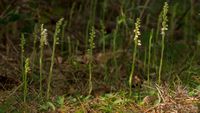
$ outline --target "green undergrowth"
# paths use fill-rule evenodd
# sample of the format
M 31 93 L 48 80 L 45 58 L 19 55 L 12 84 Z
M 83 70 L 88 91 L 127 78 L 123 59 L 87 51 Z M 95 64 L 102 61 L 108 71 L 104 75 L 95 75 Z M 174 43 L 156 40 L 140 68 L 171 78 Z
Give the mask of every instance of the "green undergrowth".
M 173 102 L 180 102 L 175 98 L 183 98 L 187 99 L 185 104 L 175 103 L 181 106 L 186 107 L 190 110 L 194 110 L 198 111 L 200 104 L 198 98 L 200 87 L 195 88 L 197 89 L 192 89 L 185 87 L 175 85 L 169 89 L 170 88 L 166 89 L 166 86 L 162 87 L 161 86 L 149 85 L 149 83 L 144 83 L 143 88 L 138 90 L 134 90 L 133 94 L 130 98 L 129 92 L 123 90 L 111 93 L 106 93 L 94 96 L 90 95 L 75 95 L 71 96 L 65 95 L 55 96 L 51 97 L 51 99 L 47 101 L 39 96 L 35 97 L 37 94 L 32 93 L 29 97 L 25 103 L 24 102 L 23 97 L 22 99 L 19 91 L 9 97 L 6 98 L 3 103 L 0 107 L 0 112 L 3 113 L 7 112 L 14 113 L 19 113 L 26 112 L 37 113 L 39 112 L 44 113 L 48 112 L 55 113 L 61 112 L 62 113 L 66 113 L 70 112 L 77 113 L 96 112 L 105 113 L 111 113 L 115 112 L 124 113 L 137 113 L 144 112 L 149 110 L 153 110 L 153 106 L 157 106 L 161 105 L 166 104 L 164 99 L 170 96 Z M 163 111 L 170 108 L 161 108 Z M 194 108 L 187 107 L 192 105 Z M 178 110 L 172 107 L 171 109 Z M 187 102 L 191 100 L 189 104 Z M 184 109 L 188 110 L 185 107 Z
M 196 6 L 191 0 L 190 3 L 184 2 L 182 7 L 179 2 L 163 2 L 155 3 L 148 0 L 144 2 L 135 2 L 130 0 L 113 2 L 113 0 L 104 0 L 100 1 L 96 0 L 91 1 L 87 0 L 84 6 L 82 1 L 68 1 L 71 6 L 64 10 L 61 3 L 59 9 L 52 4 L 59 3 L 52 0 L 50 4 L 54 7 L 55 11 L 49 12 L 45 10 L 45 7 L 38 6 L 37 12 L 34 12 L 38 21 L 34 23 L 35 27 L 30 25 L 29 31 L 23 30 L 18 33 L 14 30 L 2 31 L 3 36 L 9 34 L 16 36 L 21 33 L 21 41 L 19 47 L 14 45 L 15 50 L 19 55 L 11 55 L 16 57 L 12 63 L 14 67 L 18 69 L 17 72 L 18 84 L 8 90 L 5 88 L 8 83 L 2 84 L 2 91 L 4 95 L 0 96 L 0 113 L 36 113 L 40 112 L 65 113 L 69 112 L 76 113 L 98 112 L 107 113 L 132 113 L 155 112 L 159 110 L 163 112 L 168 112 L 172 109 L 180 113 L 195 112 L 199 112 L 200 78 L 199 43 L 200 37 L 199 28 L 194 23 L 200 18 L 196 14 L 195 10 Z M 5 45 L 7 50 L 1 54 L 9 54 L 9 45 Z M 6 15 L 4 15 L 6 21 L 2 24 L 7 25 L 9 22 Z M 56 16 L 51 21 L 50 15 Z M 13 61 L 8 58 L 5 62 Z M 10 16 L 17 16 L 17 13 Z M 184 13 L 180 10 L 186 10 Z M 9 26 L 4 28 L 8 30 Z M 65 16 L 64 12 L 68 12 Z M 191 18 L 191 22 L 187 21 Z M 13 24 L 12 28 L 16 28 Z M 40 3 L 39 1 L 34 3 Z

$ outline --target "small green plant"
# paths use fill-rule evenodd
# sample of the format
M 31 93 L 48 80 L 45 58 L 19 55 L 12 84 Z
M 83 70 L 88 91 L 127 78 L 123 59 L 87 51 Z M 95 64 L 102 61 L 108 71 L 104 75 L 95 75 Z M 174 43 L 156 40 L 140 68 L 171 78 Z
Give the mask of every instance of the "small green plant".
M 55 101 L 56 101 L 56 103 L 57 107 L 62 108 L 64 107 L 65 99 L 65 97 L 63 96 L 58 96 Z
M 43 76 L 42 78 L 43 64 L 43 52 L 44 44 L 47 45 L 47 29 L 44 29 L 44 25 L 42 23 L 41 28 L 41 32 L 40 36 L 41 34 L 40 39 L 40 56 L 39 60 L 40 68 L 40 86 L 39 93 L 40 91 L 40 96 L 42 96 L 42 82 Z
M 168 10 L 168 4 L 169 3 L 165 2 L 162 13 L 162 25 L 161 32 L 162 38 L 162 42 L 161 55 L 159 69 L 158 81 L 159 85 L 161 81 L 161 76 L 163 61 L 163 57 L 165 45 L 165 36 L 166 34 L 165 33 L 168 29 L 168 25 L 167 24 L 168 20 L 167 16 Z
M 49 73 L 47 87 L 47 99 L 49 99 L 50 93 L 49 95 L 50 91 L 50 88 L 52 76 L 53 66 L 54 65 L 55 53 L 56 45 L 58 44 L 59 36 L 58 36 L 61 30 L 60 28 L 64 19 L 65 18 L 61 18 L 56 24 L 56 27 L 55 32 L 53 38 L 53 47 L 51 59 L 51 63 Z
M 150 35 L 149 41 L 148 54 L 148 61 L 147 74 L 148 72 L 147 79 L 147 80 L 150 85 L 150 70 L 151 56 L 151 52 L 152 42 L 153 34 L 153 30 L 152 28 Z
M 64 109 L 65 100 L 64 96 L 60 96 L 56 97 L 57 98 L 53 101 L 48 101 L 44 103 L 43 102 L 40 106 L 40 110 L 41 112 L 44 111 L 42 112 L 53 111 L 57 111 L 55 110 L 60 109 L 62 112 L 63 107 Z
M 96 10 L 97 0 L 92 0 L 90 3 L 89 9 L 92 10 L 90 12 L 90 16 L 89 16 L 86 28 L 86 33 L 85 46 L 88 47 L 88 41 L 89 43 L 88 35 L 90 30 L 90 26 L 94 26 L 96 14 Z
M 118 50 L 119 46 L 118 42 L 117 42 L 119 38 L 118 38 L 120 27 L 122 24 L 126 23 L 125 18 L 126 18 L 123 12 L 121 10 L 121 17 L 120 15 L 117 19 L 117 24 L 113 34 L 112 47 L 113 51 L 111 51 L 115 54 L 117 53 L 117 48 Z M 114 76 L 115 74 L 114 78 L 116 81 L 119 77 L 119 67 L 118 69 L 119 65 L 118 67 L 118 61 L 116 55 L 115 56 L 114 54 L 113 60 L 115 72 Z
M 92 81 L 92 67 L 93 57 L 92 59 L 93 55 L 93 50 L 95 47 L 94 39 L 95 37 L 95 29 L 93 26 L 91 29 L 89 40 L 89 48 L 87 52 L 88 52 L 89 58 L 89 62 L 88 66 L 89 70 L 89 96 L 91 93 L 93 88 Z
M 55 107 L 54 103 L 50 102 L 47 102 L 41 105 L 40 106 L 40 111 L 49 111 L 47 110 L 55 111 L 56 109 L 56 105 Z
M 134 49 L 132 59 L 132 63 L 131 72 L 129 78 L 129 86 L 130 96 L 132 93 L 132 82 L 135 66 L 135 62 L 137 50 L 137 46 L 141 46 L 141 40 L 139 38 L 140 34 L 141 36 L 140 29 L 140 18 L 137 18 L 136 20 L 134 32 Z
M 24 79 L 23 84 L 24 82 L 24 102 L 26 102 L 27 92 L 28 94 L 28 90 L 27 83 L 28 85 L 27 78 L 28 73 L 30 70 L 30 61 L 28 57 L 25 62 L 25 65 L 24 70 L 25 68 L 24 73 Z

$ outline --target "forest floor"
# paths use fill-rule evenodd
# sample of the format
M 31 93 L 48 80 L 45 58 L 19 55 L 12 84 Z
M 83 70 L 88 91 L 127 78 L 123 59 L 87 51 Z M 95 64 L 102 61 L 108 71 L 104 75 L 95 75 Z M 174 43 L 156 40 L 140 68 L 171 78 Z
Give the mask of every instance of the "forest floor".
M 0 20 L 0 113 L 200 113 L 200 51 L 200 45 L 199 4 L 197 0 L 169 1 L 169 3 L 163 1 L 149 0 L 46 0 L 42 1 L 38 0 L 12 0 L 12 2 L 4 0 L 0 2 Z M 52 79 L 49 79 L 50 75 L 52 70 Z M 30 62 L 26 64 L 28 58 Z M 27 80 L 24 76 L 26 72 Z M 48 93 L 48 85 L 50 91 Z M 46 35 L 46 39 L 42 40 L 43 39 Z M 168 12 L 168 5 L 170 6 Z
M 74 67 L 67 63 L 71 61 L 62 61 L 62 58 L 58 58 L 61 60 L 55 63 L 55 67 L 54 72 L 52 83 L 52 95 L 50 100 L 46 101 L 44 97 L 40 97 L 37 90 L 34 90 L 39 87 L 38 83 L 34 77 L 38 76 L 32 72 L 30 72 L 29 89 L 28 95 L 27 102 L 23 103 L 22 84 L 19 79 L 16 79 L 16 77 L 21 78 L 17 75 L 19 75 L 20 70 L 18 70 L 19 63 L 16 56 L 10 55 L 10 57 L 5 57 L 1 54 L 1 72 L 0 81 L 1 85 L 0 96 L 0 113 L 40 113 L 44 112 L 53 113 L 105 113 L 157 113 L 196 113 L 200 112 L 200 93 L 198 88 L 192 90 L 188 90 L 188 88 L 182 86 L 181 83 L 175 83 L 174 87 L 164 83 L 163 85 L 152 84 L 148 84 L 145 79 L 141 84 L 139 79 L 134 81 L 135 83 L 139 82 L 133 86 L 133 93 L 130 97 L 128 90 L 128 85 L 126 84 L 127 78 L 122 76 L 116 80 L 115 78 L 108 79 L 102 78 L 101 73 L 99 68 L 94 68 L 93 84 L 94 84 L 92 93 L 88 96 L 87 73 L 87 68 L 83 67 L 85 66 L 84 61 L 80 61 L 83 63 L 82 65 L 78 65 L 78 69 L 75 71 L 76 66 Z M 79 61 L 85 56 L 76 56 L 74 61 Z M 3 73 L 7 75 L 8 76 L 2 76 Z M 43 85 L 46 86 L 45 80 Z M 10 76 L 12 75 L 16 75 L 15 77 Z M 124 72 L 122 71 L 121 76 Z M 45 95 L 45 92 L 42 93 Z

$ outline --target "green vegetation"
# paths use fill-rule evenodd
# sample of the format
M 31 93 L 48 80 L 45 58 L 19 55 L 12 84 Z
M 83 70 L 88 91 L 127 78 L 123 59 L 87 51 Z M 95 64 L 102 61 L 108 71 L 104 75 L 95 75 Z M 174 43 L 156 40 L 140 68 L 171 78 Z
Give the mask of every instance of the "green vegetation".
M 89 62 L 88 66 L 89 74 L 89 93 L 88 94 L 90 95 L 92 91 L 93 87 L 92 82 L 92 69 L 93 55 L 93 50 L 95 47 L 94 41 L 95 35 L 95 31 L 94 27 L 92 27 L 89 40 L 89 50 L 88 48 Z
M 43 52 L 44 44 L 48 45 L 47 44 L 47 30 L 43 28 L 43 23 L 41 26 L 41 30 L 40 45 L 40 61 L 39 59 L 40 67 L 40 88 L 39 93 L 40 91 L 40 96 L 41 96 L 43 91 L 42 88 L 42 82 L 43 76 L 42 78 L 43 64 Z
M 196 0 L 192 1 L 185 0 L 169 1 L 167 2 L 163 1 L 137 0 L 139 1 L 127 0 L 48 0 L 41 1 L 37 0 L 15 1 L 11 3 L 3 0 L 0 4 L 0 21 L 0 108 L 0 113 L 36 113 L 40 112 L 65 113 L 71 112 L 76 113 L 85 113 L 89 112 L 106 113 L 138 113 L 167 112 L 196 113 L 200 112 L 200 69 L 199 60 L 200 54 L 199 50 L 200 30 L 200 14 L 199 16 L 200 6 Z
M 132 86 L 133 76 L 135 68 L 135 63 L 137 50 L 137 46 L 141 46 L 141 39 L 140 41 L 139 37 L 141 34 L 140 33 L 140 29 L 139 31 L 140 27 L 140 20 L 138 17 L 135 24 L 134 35 L 134 48 L 133 55 L 132 64 L 131 71 L 129 79 L 129 86 L 130 96 L 132 93 Z
M 55 32 L 53 38 L 53 47 L 51 59 L 51 63 L 49 73 L 48 80 L 47 91 L 46 96 L 47 94 L 47 99 L 49 99 L 51 86 L 50 87 L 51 83 L 52 76 L 54 63 L 55 58 L 55 54 L 56 44 L 60 43 L 59 42 L 59 36 L 58 36 L 61 30 L 60 28 L 64 19 L 62 18 L 56 23 L 56 27 Z
M 150 82 L 150 66 L 151 60 L 151 56 L 152 50 L 151 52 L 152 42 L 153 34 L 153 30 L 152 28 L 150 35 L 149 41 L 148 52 L 148 65 L 147 69 L 148 67 L 147 72 L 148 76 L 147 74 L 147 80 L 149 84 Z
M 25 62 L 25 65 L 24 70 L 25 68 L 24 73 L 24 82 L 23 80 L 24 86 L 24 102 L 26 102 L 27 95 L 28 91 L 28 82 L 27 77 L 28 73 L 30 70 L 29 61 L 30 63 L 29 58 L 27 58 Z
M 166 35 L 165 31 L 168 30 L 168 24 L 167 26 L 168 19 L 167 18 L 168 8 L 168 4 L 166 1 L 165 4 L 163 8 L 163 12 L 161 13 L 162 17 L 162 26 L 161 30 L 162 40 L 162 47 L 161 56 L 159 70 L 159 75 L 158 82 L 160 85 L 161 81 L 161 76 L 163 61 L 163 59 L 164 55 L 163 57 L 164 53 L 165 41 L 165 33 Z

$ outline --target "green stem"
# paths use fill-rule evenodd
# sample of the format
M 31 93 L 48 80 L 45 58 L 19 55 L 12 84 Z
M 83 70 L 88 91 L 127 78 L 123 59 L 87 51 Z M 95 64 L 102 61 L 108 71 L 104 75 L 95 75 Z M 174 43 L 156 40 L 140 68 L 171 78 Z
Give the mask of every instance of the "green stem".
M 43 63 L 42 64 L 43 58 L 43 46 L 39 46 L 41 47 L 40 50 L 40 57 L 39 61 L 40 65 L 40 86 L 39 93 L 40 91 L 39 95 L 42 96 L 42 79 L 43 79 L 42 75 Z
M 56 41 L 57 39 L 56 38 L 58 37 L 54 37 L 53 47 L 51 59 L 51 63 L 50 68 L 48 80 L 47 91 L 47 99 L 49 99 L 49 94 L 50 96 L 49 91 L 50 93 L 50 88 L 52 76 L 53 67 L 54 63 L 55 55 Z
M 153 30 L 152 28 L 150 35 L 149 41 L 149 45 L 148 58 L 148 67 L 147 71 L 148 69 L 148 73 L 147 80 L 150 85 L 150 69 L 151 55 L 151 50 L 152 42 L 153 34 Z
M 131 72 L 129 78 L 129 87 L 130 97 L 132 94 L 132 81 L 135 68 L 135 64 L 136 54 L 137 48 L 137 44 L 135 44 L 134 47 L 133 55 L 132 59 L 132 63 Z
M 93 88 L 92 83 L 92 62 L 90 60 L 89 67 L 89 96 L 91 93 Z M 90 58 L 92 55 L 92 53 L 90 53 Z M 92 51 L 91 50 L 91 52 L 92 52 Z
M 49 99 L 50 93 L 50 87 L 51 89 L 50 85 L 51 86 L 52 73 L 54 64 L 55 54 L 56 44 L 58 44 L 58 40 L 59 40 L 58 34 L 59 34 L 61 30 L 60 31 L 60 26 L 61 26 L 64 19 L 65 18 L 61 18 L 56 24 L 56 27 L 55 32 L 53 38 L 53 47 L 51 59 L 51 63 L 49 73 L 48 79 L 47 90 L 47 101 Z
M 162 45 L 161 56 L 159 69 L 159 73 L 158 84 L 162 83 L 161 82 L 161 75 L 163 62 L 163 58 L 165 45 L 164 44 L 165 34 L 163 34 L 162 37 Z
M 24 102 L 26 102 L 27 92 L 27 73 L 25 71 L 24 76 Z

